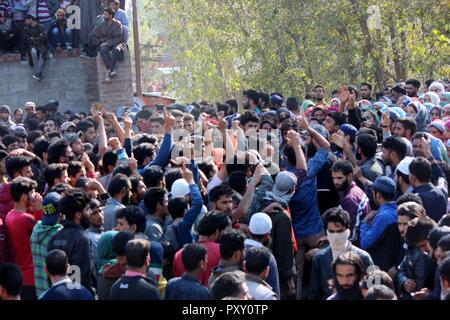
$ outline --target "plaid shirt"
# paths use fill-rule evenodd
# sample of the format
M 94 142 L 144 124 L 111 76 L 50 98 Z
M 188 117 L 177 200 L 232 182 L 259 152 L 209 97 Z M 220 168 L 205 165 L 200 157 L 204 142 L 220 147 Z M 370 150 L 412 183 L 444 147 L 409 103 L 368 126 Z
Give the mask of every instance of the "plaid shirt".
M 47 276 L 44 270 L 45 262 L 45 258 L 47 254 L 48 250 L 48 244 L 50 240 L 57 232 L 63 228 L 62 224 L 48 225 L 44 225 L 39 221 L 34 227 L 30 238 L 31 242 L 31 248 L 33 260 L 34 267 L 35 281 L 36 293 L 38 297 L 46 291 L 49 287 L 48 283 Z

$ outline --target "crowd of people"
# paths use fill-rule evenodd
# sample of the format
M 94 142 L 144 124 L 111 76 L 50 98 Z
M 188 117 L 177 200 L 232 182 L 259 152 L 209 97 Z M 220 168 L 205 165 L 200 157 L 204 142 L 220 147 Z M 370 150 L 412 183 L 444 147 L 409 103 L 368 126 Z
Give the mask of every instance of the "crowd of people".
M 39 81 L 43 80 L 43 73 L 46 60 L 54 57 L 55 53 L 65 51 L 72 53 L 74 48 L 84 48 L 81 57 L 95 57 L 98 51 L 108 68 L 108 72 L 106 76 L 106 82 L 116 75 L 115 66 L 121 52 L 125 51 L 128 38 L 128 20 L 127 13 L 123 9 L 126 1 L 115 0 L 0 0 L 0 55 L 4 53 L 20 53 L 22 61 L 29 61 L 30 66 L 34 68 L 33 78 Z M 82 15 L 79 22 L 81 29 L 76 26 L 76 19 L 70 19 L 73 25 L 69 24 L 68 17 L 78 12 Z M 70 10 L 73 6 L 78 6 L 80 11 Z
M 269 94 L 250 90 L 244 92 L 241 107 L 235 99 L 213 104 L 207 102 L 123 108 L 113 111 L 99 103 L 93 104 L 89 113 L 58 112 L 59 102 L 52 101 L 42 107 L 28 101 L 23 108 L 0 107 L 0 299 L 83 300 L 158 300 L 256 299 L 260 300 L 301 299 L 359 300 L 366 299 L 444 300 L 450 298 L 450 219 L 448 201 L 450 134 L 450 83 L 439 80 L 420 81 L 411 79 L 374 94 L 369 83 L 345 86 L 330 92 L 330 101 L 324 100 L 328 92 L 320 84 L 300 102 L 298 97 L 283 97 L 282 92 Z

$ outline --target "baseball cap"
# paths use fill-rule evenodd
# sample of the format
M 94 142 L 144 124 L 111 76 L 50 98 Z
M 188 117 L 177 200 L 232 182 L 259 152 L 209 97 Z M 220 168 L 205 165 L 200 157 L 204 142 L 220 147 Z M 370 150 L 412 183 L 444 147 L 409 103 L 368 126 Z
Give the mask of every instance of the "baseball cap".
M 75 143 L 79 138 L 80 140 L 83 134 L 82 131 L 77 132 L 79 133 L 73 133 L 67 134 L 64 136 L 65 140 L 66 140 L 71 144 Z
M 75 123 L 68 121 L 69 122 L 64 122 L 61 126 L 61 131 L 65 131 L 69 129 L 71 127 L 77 128 L 76 127 Z
M 376 179 L 373 185 L 374 192 L 375 191 L 380 191 L 384 193 L 393 197 L 395 196 L 396 192 L 396 185 L 393 179 L 390 178 L 385 176 L 381 176 Z
M 60 213 L 59 202 L 62 196 L 59 193 L 55 192 L 51 192 L 45 196 L 42 203 L 43 209 L 44 214 L 42 220 L 42 224 L 47 225 L 53 225 L 57 222 L 60 215 Z
M 183 197 L 190 193 L 189 185 L 187 181 L 183 178 L 176 180 L 173 184 L 171 189 L 171 193 L 172 197 Z
M 256 213 L 251 217 L 249 225 L 249 229 L 252 234 L 257 235 L 264 235 L 270 233 L 270 232 L 272 228 L 272 223 L 271 219 L 266 213 L 260 212 Z
M 294 188 L 297 183 L 297 177 L 292 173 L 287 171 L 283 171 L 277 174 L 275 181 L 275 184 L 273 188 L 273 194 L 279 197 L 280 197 L 288 193 L 293 188 Z
M 399 164 L 397 165 L 396 170 L 401 172 L 401 173 L 405 175 L 409 175 L 409 167 L 410 163 L 414 160 L 414 157 L 406 157 L 402 160 L 401 160 Z

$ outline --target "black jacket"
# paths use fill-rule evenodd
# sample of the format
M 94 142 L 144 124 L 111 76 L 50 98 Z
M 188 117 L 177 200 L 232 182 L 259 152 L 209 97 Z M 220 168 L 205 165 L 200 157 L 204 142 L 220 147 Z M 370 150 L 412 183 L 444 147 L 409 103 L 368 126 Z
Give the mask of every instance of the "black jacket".
M 371 247 L 367 248 L 366 252 L 367 251 L 373 259 L 374 265 L 378 266 L 382 270 L 387 272 L 390 268 L 396 265 L 396 261 L 401 253 L 401 249 L 403 244 L 401 238 L 398 228 L 397 224 L 393 223 L 386 227 L 386 228 L 382 234 Z
M 294 254 L 294 250 L 292 240 L 292 225 L 290 217 L 285 213 L 281 211 L 270 215 L 272 222 L 271 236 L 272 240 L 271 250 L 277 262 L 279 277 L 280 281 L 286 281 L 295 275 Z
M 433 290 L 434 284 L 435 266 L 431 258 L 417 247 L 413 247 L 408 249 L 407 253 L 399 267 L 399 271 L 397 277 L 399 291 L 401 299 L 405 299 L 410 300 L 411 298 L 410 293 L 406 292 L 404 288 L 404 283 L 409 279 L 416 281 L 416 287 L 415 291 L 419 291 L 423 288 L 428 288 L 429 290 Z
M 160 292 L 158 290 L 154 285 L 152 285 L 150 280 L 144 277 L 140 277 L 138 276 L 132 277 L 124 275 L 111 287 L 110 294 L 110 299 L 113 300 L 161 300 Z
M 61 249 L 67 254 L 69 263 L 72 266 L 77 266 L 80 268 L 81 276 L 81 284 L 90 291 L 91 289 L 91 264 L 90 241 L 84 230 L 81 226 L 70 221 L 65 221 L 63 224 L 64 228 L 57 232 L 49 242 L 48 247 L 48 251 L 55 249 Z

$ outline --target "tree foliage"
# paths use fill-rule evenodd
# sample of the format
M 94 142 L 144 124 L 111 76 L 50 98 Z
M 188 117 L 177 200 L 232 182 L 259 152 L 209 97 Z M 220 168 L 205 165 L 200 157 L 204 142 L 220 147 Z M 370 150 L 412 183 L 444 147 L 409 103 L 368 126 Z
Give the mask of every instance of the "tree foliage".
M 429 78 L 445 78 L 450 76 L 450 28 L 448 23 L 450 15 L 450 6 L 439 0 L 398 1 L 382 0 L 313 0 L 168 0 L 162 1 L 144 0 L 146 10 L 157 10 L 149 24 L 156 23 L 162 25 L 170 40 L 171 46 L 165 49 L 173 52 L 177 63 L 181 70 L 173 75 L 172 88 L 180 99 L 189 101 L 202 99 L 221 100 L 236 96 L 244 89 L 253 88 L 268 91 L 281 91 L 288 95 L 302 96 L 319 82 L 329 89 L 336 88 L 343 83 L 359 83 L 363 81 L 371 81 L 379 91 L 387 84 L 413 77 L 423 81 Z

